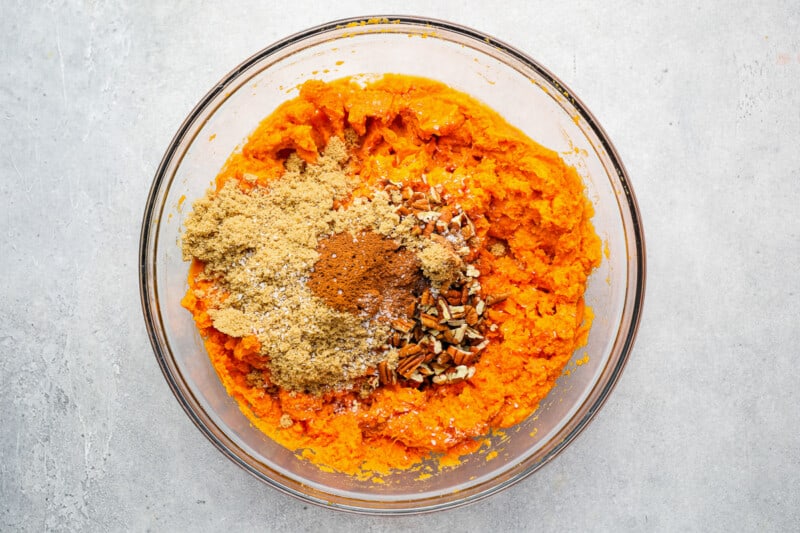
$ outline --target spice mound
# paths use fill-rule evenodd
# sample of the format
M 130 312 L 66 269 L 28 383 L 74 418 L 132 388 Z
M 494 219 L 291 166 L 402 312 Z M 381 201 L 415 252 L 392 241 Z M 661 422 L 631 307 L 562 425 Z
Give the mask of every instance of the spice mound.
M 348 232 L 339 233 L 320 241 L 318 245 L 319 258 L 308 282 L 308 287 L 334 309 L 374 317 L 379 311 L 388 316 L 399 316 L 411 305 L 424 286 L 425 281 L 416 255 L 392 239 L 388 239 L 372 231 L 362 231 L 355 236 Z
M 283 104 L 259 125 L 239 152 L 233 153 L 206 196 L 193 203 L 182 238 L 183 259 L 191 262 L 188 291 L 181 304 L 192 313 L 219 378 L 253 424 L 278 443 L 322 467 L 364 477 L 412 467 L 434 455 L 446 465 L 477 449 L 487 431 L 513 426 L 531 414 L 552 387 L 576 348 L 585 343 L 593 317 L 583 298 L 589 273 L 600 263 L 600 242 L 590 222 L 593 212 L 578 174 L 553 152 L 533 142 L 483 104 L 440 83 L 408 76 L 388 75 L 365 86 L 350 79 L 305 82 L 298 97 Z

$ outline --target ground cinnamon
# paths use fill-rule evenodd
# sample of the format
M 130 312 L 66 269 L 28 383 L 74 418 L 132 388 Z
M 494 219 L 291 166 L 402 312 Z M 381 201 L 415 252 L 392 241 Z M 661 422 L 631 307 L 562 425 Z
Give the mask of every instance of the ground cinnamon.
M 415 254 L 395 241 L 371 231 L 363 231 L 354 235 L 348 232 L 338 233 L 320 241 L 317 249 L 320 257 L 307 284 L 313 293 L 335 309 L 372 317 L 378 315 L 394 318 L 404 315 L 405 311 L 421 292 L 426 284 L 419 262 Z

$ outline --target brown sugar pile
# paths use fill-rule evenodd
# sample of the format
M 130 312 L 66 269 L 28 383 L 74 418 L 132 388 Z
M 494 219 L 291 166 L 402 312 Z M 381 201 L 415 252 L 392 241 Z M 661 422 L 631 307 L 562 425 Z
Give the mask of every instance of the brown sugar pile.
M 443 288 L 445 289 L 458 279 L 460 273 L 464 267 L 464 263 L 462 259 L 453 248 L 452 244 L 440 235 L 432 235 L 430 240 L 423 245 L 419 253 L 419 258 L 422 264 L 422 268 L 426 277 L 431 280 L 432 285 L 436 288 Z
M 330 386 L 345 386 L 377 364 L 377 350 L 384 342 L 388 332 L 379 324 L 365 324 L 363 318 L 332 308 L 305 286 L 319 257 L 317 249 L 319 239 L 330 234 L 333 227 L 347 217 L 333 209 L 334 201 L 349 193 L 353 184 L 346 172 L 347 152 L 343 141 L 333 138 L 315 165 L 307 165 L 296 157 L 290 157 L 283 177 L 270 183 L 270 188 L 243 192 L 233 180 L 195 203 L 185 225 L 183 252 L 185 258 L 195 258 L 204 264 L 204 276 L 215 281 L 222 294 L 208 312 L 216 329 L 233 337 L 256 336 L 261 344 L 261 352 L 269 358 L 272 382 L 287 389 L 317 391 Z
M 408 307 L 422 291 L 426 284 L 416 255 L 393 240 L 384 237 L 372 231 L 363 231 L 355 235 L 348 232 L 338 233 L 319 242 L 318 250 L 320 257 L 307 284 L 311 291 L 335 309 L 372 317 L 379 313 L 386 317 L 396 317 L 404 315 Z

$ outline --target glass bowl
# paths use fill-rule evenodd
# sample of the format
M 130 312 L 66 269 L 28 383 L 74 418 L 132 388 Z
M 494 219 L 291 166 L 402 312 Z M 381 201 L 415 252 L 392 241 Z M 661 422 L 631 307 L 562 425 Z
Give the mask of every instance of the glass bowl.
M 216 85 L 190 113 L 171 142 L 156 173 L 145 208 L 140 245 L 140 291 L 144 317 L 157 360 L 175 396 L 197 427 L 227 457 L 262 481 L 303 500 L 335 508 L 369 513 L 396 514 L 437 510 L 472 502 L 504 489 L 536 471 L 566 447 L 591 420 L 611 392 L 629 356 L 642 310 L 645 279 L 645 256 L 643 234 L 638 209 L 625 169 L 607 136 L 591 113 L 558 79 L 527 55 L 482 33 L 447 22 L 409 17 L 339 20 L 301 32 L 264 49 L 242 63 Z M 267 438 L 252 426 L 223 388 L 209 360 L 189 312 L 179 305 L 187 287 L 188 264 L 182 260 L 179 242 L 182 222 L 192 200 L 203 196 L 228 157 L 279 104 L 297 94 L 297 86 L 309 78 L 329 80 L 346 76 L 400 73 L 436 79 L 482 100 L 537 142 L 558 152 L 580 173 L 596 212 L 593 221 L 605 251 L 601 266 L 591 276 L 585 300 L 596 312 L 587 346 L 576 351 L 567 369 L 535 414 L 517 426 L 492 437 L 493 461 L 477 453 L 421 482 L 415 472 L 392 474 L 382 485 L 319 469 Z

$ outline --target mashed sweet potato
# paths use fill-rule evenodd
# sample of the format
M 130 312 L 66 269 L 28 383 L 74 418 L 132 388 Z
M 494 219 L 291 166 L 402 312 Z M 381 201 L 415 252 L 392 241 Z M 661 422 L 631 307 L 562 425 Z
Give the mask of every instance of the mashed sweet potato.
M 277 442 L 322 467 L 354 475 L 367 475 L 408 468 L 433 455 L 450 462 L 480 446 L 480 437 L 495 429 L 511 427 L 532 414 L 552 387 L 576 348 L 584 344 L 593 318 L 583 299 L 588 276 L 600 261 L 600 242 L 590 222 L 593 212 L 579 175 L 554 152 L 535 143 L 485 105 L 436 81 L 389 74 L 365 87 L 349 79 L 326 83 L 310 80 L 301 87 L 299 96 L 283 104 L 260 124 L 239 153 L 233 154 L 215 182 L 218 190 L 233 179 L 243 191 L 268 184 L 283 175 L 288 154 L 295 153 L 312 164 L 332 137 L 358 136 L 351 157 L 352 171 L 361 181 L 354 195 L 366 195 L 381 182 L 438 185 L 474 220 L 478 239 L 470 258 L 480 272 L 480 284 L 486 294 L 506 293 L 508 298 L 486 310 L 487 320 L 496 325 L 472 377 L 463 382 L 419 389 L 398 385 L 377 387 L 366 399 L 356 390 L 329 390 L 320 395 L 281 389 L 271 391 L 252 381 L 253 369 L 269 373 L 269 359 L 260 353 L 260 342 L 253 336 L 231 337 L 215 329 L 208 313 L 211 303 L 205 298 L 219 288 L 203 273 L 203 264 L 195 259 L 189 271 L 190 288 L 181 304 L 192 313 L 220 379 L 254 425 Z

